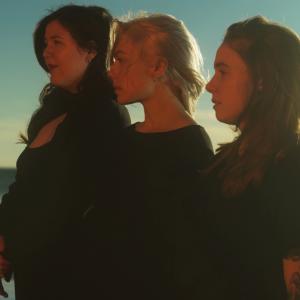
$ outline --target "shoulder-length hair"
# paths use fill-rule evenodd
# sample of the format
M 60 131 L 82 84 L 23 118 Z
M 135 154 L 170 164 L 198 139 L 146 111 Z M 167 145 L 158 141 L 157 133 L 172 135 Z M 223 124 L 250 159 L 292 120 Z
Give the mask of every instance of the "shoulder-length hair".
M 152 46 L 159 51 L 157 52 L 168 61 L 168 66 L 166 74 L 174 94 L 176 95 L 187 112 L 191 115 L 194 113 L 197 101 L 203 90 L 206 82 L 202 72 L 202 65 L 203 59 L 197 42 L 193 35 L 187 28 L 183 22 L 170 15 L 162 14 L 149 14 L 145 13 L 124 22 L 117 22 L 117 26 L 115 26 L 115 32 L 116 44 L 121 34 L 128 35 L 134 42 L 141 43 L 146 41 L 150 41 Z M 147 48 L 143 51 L 147 53 Z
M 33 36 L 34 42 L 34 48 L 37 59 L 42 68 L 48 73 L 48 69 L 43 56 L 43 53 L 46 46 L 45 41 L 45 33 L 47 25 L 53 21 L 58 21 L 71 35 L 80 48 L 95 51 L 97 54 L 90 63 L 80 83 L 80 89 L 88 89 L 95 85 L 99 85 L 108 84 L 107 75 L 108 60 L 107 55 L 109 51 L 110 41 L 110 30 L 112 22 L 112 17 L 108 11 L 104 8 L 97 6 L 67 5 L 59 8 L 59 9 L 52 11 L 48 15 L 41 19 L 37 25 Z
M 79 91 L 85 96 L 86 100 L 85 105 L 90 106 L 91 102 L 101 100 L 96 97 L 99 93 L 113 96 L 113 89 L 112 84 L 107 75 L 109 46 L 111 45 L 110 38 L 110 33 L 112 22 L 112 17 L 108 11 L 104 8 L 97 6 L 65 5 L 53 11 L 39 21 L 33 35 L 35 53 L 38 61 L 42 68 L 47 72 L 49 71 L 44 59 L 43 53 L 46 46 L 45 41 L 45 33 L 47 25 L 53 21 L 58 21 L 70 34 L 80 48 L 95 51 L 96 55 L 89 64 L 85 73 L 79 84 Z M 20 138 L 21 142 L 30 143 L 41 127 L 46 123 L 51 116 L 55 116 L 55 109 L 60 110 L 59 101 L 54 105 L 45 105 L 49 98 L 49 94 L 54 90 L 52 84 L 47 84 L 41 93 L 40 98 L 40 107 L 36 110 L 32 116 L 28 126 L 26 135 L 21 134 Z M 60 93 L 56 92 L 52 99 L 60 97 Z

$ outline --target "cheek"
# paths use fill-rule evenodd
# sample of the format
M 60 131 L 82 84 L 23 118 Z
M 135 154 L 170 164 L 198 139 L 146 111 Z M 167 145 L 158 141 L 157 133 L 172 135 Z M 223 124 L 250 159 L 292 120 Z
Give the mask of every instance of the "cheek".
M 252 88 L 248 81 L 246 82 L 237 81 L 235 86 L 231 88 L 233 88 L 230 101 L 229 100 L 229 104 L 227 108 L 229 119 L 231 124 L 239 125 L 235 122 L 240 121 L 240 118 L 246 110 L 251 97 L 253 89 Z
M 81 64 L 78 64 L 76 70 L 77 68 L 77 73 L 82 75 L 86 72 L 88 65 L 84 60 Z
M 221 104 L 215 107 L 216 115 L 217 119 L 220 121 L 228 124 L 237 125 L 236 123 L 239 119 L 246 107 L 249 99 L 248 95 L 248 90 L 244 88 L 244 87 L 239 80 L 238 80 L 228 82 L 222 86 L 221 100 Z
M 138 100 L 142 102 L 144 98 L 145 99 L 147 98 L 152 94 L 153 88 L 152 90 L 152 85 L 148 78 L 140 76 L 136 76 L 133 78 L 127 78 L 130 80 L 127 80 L 127 85 L 126 89 L 128 94 L 128 97 L 132 99 L 133 100 Z
M 87 68 L 88 64 L 85 58 L 85 57 L 78 56 L 74 56 L 73 59 L 68 60 L 68 64 L 66 66 L 66 71 L 70 73 L 70 76 L 74 75 L 74 77 L 82 77 L 85 72 Z
M 244 108 L 246 107 L 250 99 L 253 92 L 253 85 L 247 80 L 245 81 L 241 82 L 240 81 L 237 87 L 237 97 L 239 101 L 238 101 L 241 107 Z
M 223 90 L 227 95 L 228 101 L 234 103 L 239 106 L 243 106 L 246 102 L 247 104 L 252 93 L 252 85 L 248 78 L 244 78 L 244 76 L 240 75 L 242 76 L 235 76 L 229 79 Z
M 127 88 L 132 89 L 137 89 L 141 88 L 142 85 L 143 87 L 143 74 L 140 73 L 138 69 L 137 71 L 135 68 L 129 68 L 125 70 L 122 72 L 122 76 L 120 76 L 120 79 Z
M 125 66 L 121 65 L 115 65 L 111 68 L 110 75 L 110 76 L 115 84 L 118 86 L 126 87 L 131 80 L 131 76 L 129 68 Z

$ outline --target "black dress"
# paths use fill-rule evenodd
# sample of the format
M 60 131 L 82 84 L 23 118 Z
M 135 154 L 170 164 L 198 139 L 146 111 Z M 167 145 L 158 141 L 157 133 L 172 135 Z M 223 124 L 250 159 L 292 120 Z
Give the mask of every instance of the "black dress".
M 136 131 L 134 125 L 127 128 L 121 152 L 125 163 L 120 176 L 123 183 L 118 189 L 119 199 L 112 209 L 114 214 L 97 215 L 98 219 L 105 220 L 106 228 L 108 223 L 107 215 L 114 215 L 109 226 L 111 230 L 106 245 L 111 245 L 111 249 L 105 249 L 109 255 L 104 255 L 110 267 L 102 281 L 109 292 L 105 292 L 103 287 L 102 292 L 107 293 L 101 299 L 119 299 L 120 297 L 128 299 L 186 299 L 190 286 L 189 278 L 182 273 L 189 274 L 185 261 L 187 251 L 186 246 L 190 236 L 190 223 L 189 216 L 185 209 L 185 195 L 189 194 L 188 188 L 196 176 L 198 170 L 206 166 L 209 162 L 213 154 L 211 144 L 208 136 L 202 127 L 198 125 L 192 125 L 172 131 L 159 133 L 141 133 Z
M 128 112 L 113 102 L 112 95 L 108 93 L 94 99 L 87 99 L 84 94 L 73 95 L 56 88 L 48 97 L 48 109 L 43 118 L 44 122 L 66 112 L 67 116 L 57 129 L 53 138 L 49 143 L 34 149 L 26 147 L 17 162 L 17 172 L 15 182 L 11 185 L 8 193 L 3 197 L 0 209 L 0 232 L 5 237 L 7 258 L 13 263 L 15 275 L 17 300 L 49 299 L 76 299 L 80 294 L 80 285 L 75 289 L 79 277 L 75 274 L 80 272 L 80 248 L 84 246 L 80 235 L 82 223 L 85 213 L 96 201 L 109 201 L 109 193 L 113 183 L 110 177 L 110 169 L 114 164 L 115 149 L 123 127 L 129 123 Z M 53 107 L 49 114 L 49 105 Z M 102 186 L 100 194 L 98 186 Z
M 300 146 L 295 144 L 290 147 L 285 157 L 272 165 L 269 169 L 261 185 L 256 188 L 249 188 L 238 197 L 227 199 L 221 196 L 216 177 L 211 186 L 206 209 L 206 224 L 202 223 L 198 228 L 204 227 L 207 234 L 207 256 L 211 262 L 210 276 L 213 287 L 213 292 L 207 295 L 205 299 L 256 300 L 279 300 L 288 299 L 284 280 L 283 265 L 283 259 L 291 249 L 300 249 L 300 198 L 299 194 Z M 201 208 L 203 217 L 203 204 Z

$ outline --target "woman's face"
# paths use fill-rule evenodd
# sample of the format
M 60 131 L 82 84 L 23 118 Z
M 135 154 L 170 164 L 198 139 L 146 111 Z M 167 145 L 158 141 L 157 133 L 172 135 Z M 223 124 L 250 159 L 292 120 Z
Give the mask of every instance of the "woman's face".
M 139 43 L 134 43 L 130 38 L 125 35 L 120 37 L 114 51 L 114 61 L 110 68 L 109 75 L 112 80 L 115 91 L 117 95 L 117 99 L 120 104 L 127 104 L 135 102 L 142 102 L 149 97 L 150 97 L 154 89 L 154 82 L 150 74 L 150 67 L 148 61 L 148 54 L 146 60 L 142 53 L 143 44 Z
M 243 121 L 241 117 L 247 106 L 250 98 L 253 92 L 253 82 L 249 68 L 237 52 L 231 48 L 228 44 L 225 43 L 221 45 L 216 54 L 214 65 L 215 73 L 213 77 L 206 86 L 207 91 L 212 94 L 212 102 L 214 103 L 214 107 L 217 119 L 222 122 L 235 125 L 241 128 L 243 125 Z
M 44 59 L 47 66 L 50 77 L 51 83 L 56 86 L 63 88 L 74 93 L 78 91 L 78 85 L 84 74 L 90 61 L 95 55 L 84 49 L 80 48 L 69 32 L 58 21 L 54 20 L 47 25 L 45 32 L 45 48 L 43 54 Z

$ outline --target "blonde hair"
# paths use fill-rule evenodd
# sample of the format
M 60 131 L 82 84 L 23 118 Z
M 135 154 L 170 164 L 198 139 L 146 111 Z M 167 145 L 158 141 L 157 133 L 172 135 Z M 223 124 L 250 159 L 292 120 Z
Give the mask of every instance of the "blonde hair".
M 183 22 L 170 15 L 160 14 L 147 14 L 143 14 L 130 19 L 125 22 L 118 21 L 118 25 L 115 28 L 115 37 L 117 42 L 120 36 L 124 34 L 128 35 L 134 42 L 144 42 L 148 39 L 154 44 L 160 55 L 168 61 L 168 66 L 166 74 L 171 85 L 173 92 L 179 99 L 187 112 L 192 115 L 195 110 L 196 102 L 203 90 L 205 85 L 205 79 L 202 73 L 202 56 L 198 44 L 193 36 L 186 27 Z

